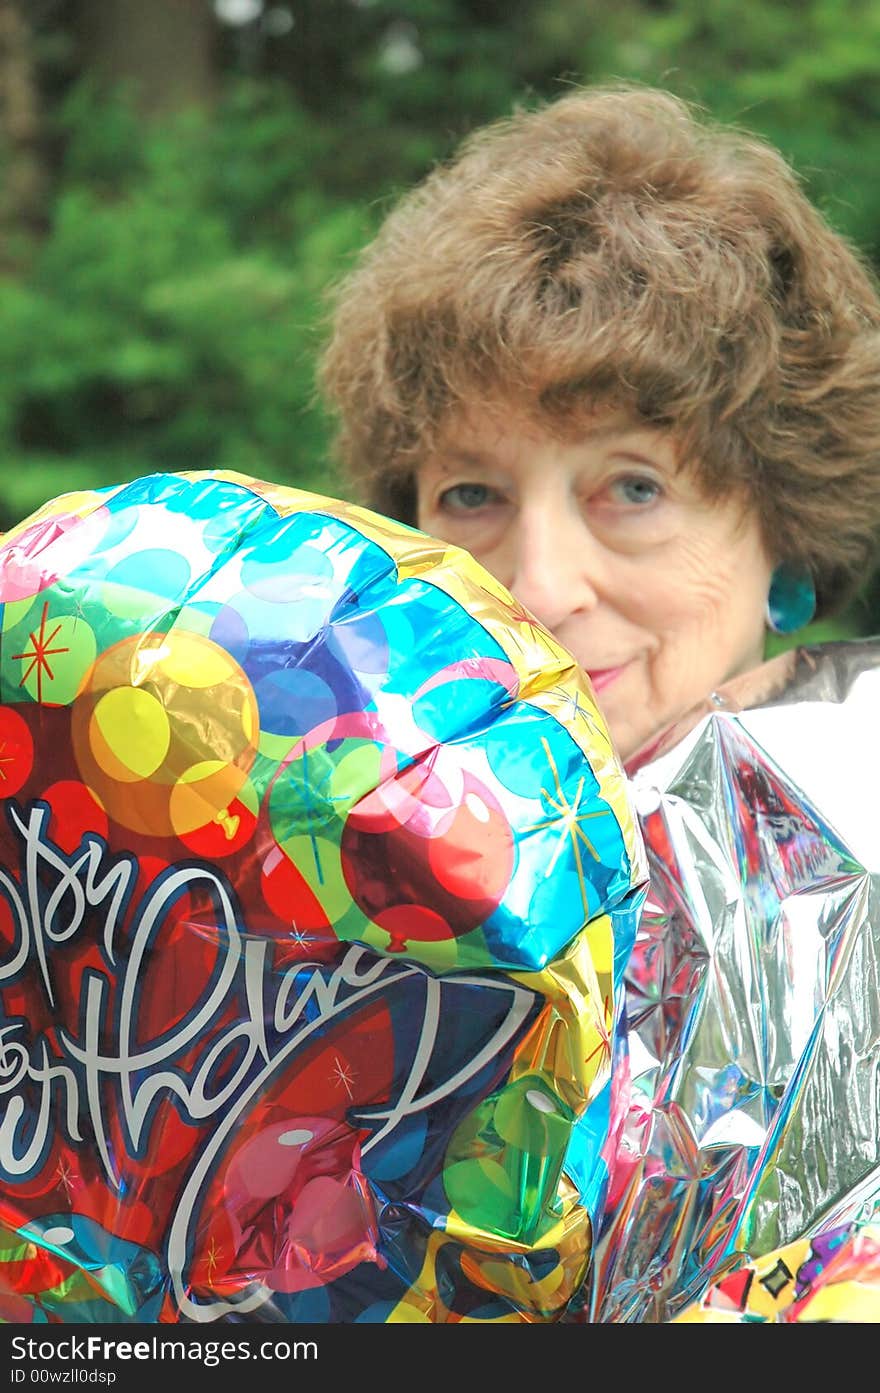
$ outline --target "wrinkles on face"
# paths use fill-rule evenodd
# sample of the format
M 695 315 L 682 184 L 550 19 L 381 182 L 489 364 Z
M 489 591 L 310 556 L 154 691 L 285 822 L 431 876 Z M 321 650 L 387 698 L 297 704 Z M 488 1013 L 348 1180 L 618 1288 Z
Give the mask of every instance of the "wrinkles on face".
M 417 476 L 420 527 L 469 551 L 554 633 L 591 676 L 612 734 L 624 758 L 728 678 L 762 661 L 764 609 L 771 568 L 756 519 L 738 499 L 706 500 L 695 472 L 682 470 L 673 438 L 613 411 L 600 412 L 581 438 L 565 440 L 542 430 L 512 406 L 492 402 L 451 422 L 436 454 L 424 462 Z

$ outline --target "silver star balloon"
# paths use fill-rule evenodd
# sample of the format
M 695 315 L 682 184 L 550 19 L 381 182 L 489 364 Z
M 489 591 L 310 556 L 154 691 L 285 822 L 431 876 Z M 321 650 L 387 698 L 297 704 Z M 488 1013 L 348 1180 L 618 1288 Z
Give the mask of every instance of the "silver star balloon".
M 880 773 L 880 640 L 858 640 L 796 650 L 714 696 L 630 770 L 630 784 L 650 859 L 651 887 L 628 970 L 627 991 L 630 1091 L 605 1221 L 594 1255 L 587 1311 L 592 1321 L 666 1321 L 694 1299 L 726 1268 L 847 1220 L 865 1218 L 880 1199 L 880 821 L 876 812 Z

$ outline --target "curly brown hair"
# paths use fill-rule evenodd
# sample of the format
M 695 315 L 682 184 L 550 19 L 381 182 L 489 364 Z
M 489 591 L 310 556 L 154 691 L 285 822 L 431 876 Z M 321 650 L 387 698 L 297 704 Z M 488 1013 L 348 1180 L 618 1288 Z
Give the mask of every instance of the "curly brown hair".
M 500 391 L 546 423 L 570 433 L 597 401 L 613 400 L 649 423 L 671 428 L 709 496 L 741 495 L 757 510 L 769 556 L 810 565 L 822 614 L 843 606 L 872 567 L 880 524 L 880 302 L 876 281 L 858 252 L 814 209 L 782 155 L 751 133 L 714 124 L 700 111 L 666 92 L 617 84 L 571 91 L 536 110 L 521 110 L 470 135 L 455 156 L 399 201 L 347 276 L 337 283 L 319 382 L 339 418 L 338 451 L 354 492 L 370 506 L 407 522 L 415 522 L 415 471 L 451 414 Z

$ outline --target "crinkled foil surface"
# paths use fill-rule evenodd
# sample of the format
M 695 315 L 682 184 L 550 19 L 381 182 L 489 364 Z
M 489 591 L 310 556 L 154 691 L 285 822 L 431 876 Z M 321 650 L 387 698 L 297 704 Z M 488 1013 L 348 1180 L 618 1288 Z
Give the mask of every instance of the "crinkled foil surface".
M 590 1321 L 645 1322 L 672 1320 L 723 1274 L 792 1243 L 870 1218 L 880 1198 L 880 826 L 875 812 L 880 766 L 876 726 L 880 703 L 880 640 L 859 640 L 796 650 L 768 666 L 768 692 L 742 708 L 723 700 L 665 741 L 661 751 L 631 772 L 631 784 L 648 851 L 651 887 L 627 974 L 631 1089 L 604 1230 L 594 1256 L 588 1312 Z
M 0 541 L 0 1322 L 482 1323 L 557 1320 L 581 1294 L 616 1143 L 612 1060 L 621 1042 L 623 981 L 648 872 L 626 778 L 585 679 L 569 654 L 466 554 L 354 506 L 229 471 L 167 473 L 53 500 Z

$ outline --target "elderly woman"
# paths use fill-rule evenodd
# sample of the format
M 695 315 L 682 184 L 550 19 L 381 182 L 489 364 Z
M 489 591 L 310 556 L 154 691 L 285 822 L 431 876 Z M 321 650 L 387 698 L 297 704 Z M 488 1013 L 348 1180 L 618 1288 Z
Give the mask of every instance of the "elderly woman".
M 814 751 L 778 693 L 823 694 L 822 669 L 809 649 L 763 663 L 767 630 L 790 634 L 845 607 L 872 569 L 880 527 L 880 299 L 871 271 L 807 200 L 783 157 L 754 136 L 714 126 L 671 94 L 619 86 L 582 90 L 484 129 L 397 205 L 339 289 L 321 380 L 339 418 L 339 451 L 351 481 L 367 504 L 468 549 L 558 636 L 587 671 L 636 791 L 706 710 L 777 704 L 764 733 Z M 874 1096 L 880 1041 L 865 963 L 880 957 L 864 870 L 880 872 L 880 849 L 853 816 L 865 852 L 857 855 L 796 799 L 743 729 L 727 770 L 721 736 L 669 781 L 649 778 L 643 821 L 653 886 L 627 976 L 633 1087 L 601 1242 L 593 1255 L 589 1319 L 666 1319 L 682 1309 L 735 1253 L 767 1253 L 793 1238 L 806 1270 L 820 1261 L 809 1245 L 828 1217 L 860 1212 L 880 1167 Z M 780 1310 L 795 1288 L 791 1271 L 769 1256 L 754 1291 Z M 735 1277 L 709 1290 L 727 1320 L 749 1283 Z M 835 730 L 854 725 L 835 668 Z M 618 1077 L 625 1112 L 626 1069 Z
M 880 522 L 880 300 L 868 269 L 807 200 L 781 156 L 753 136 L 713 127 L 670 94 L 610 86 L 570 92 L 554 103 L 482 129 L 395 208 L 339 290 L 331 340 L 323 361 L 323 385 L 340 418 L 339 446 L 349 476 L 369 505 L 468 549 L 553 631 L 587 670 L 621 756 L 630 761 L 718 686 L 762 663 L 766 628 L 788 633 L 842 608 L 869 572 Z

